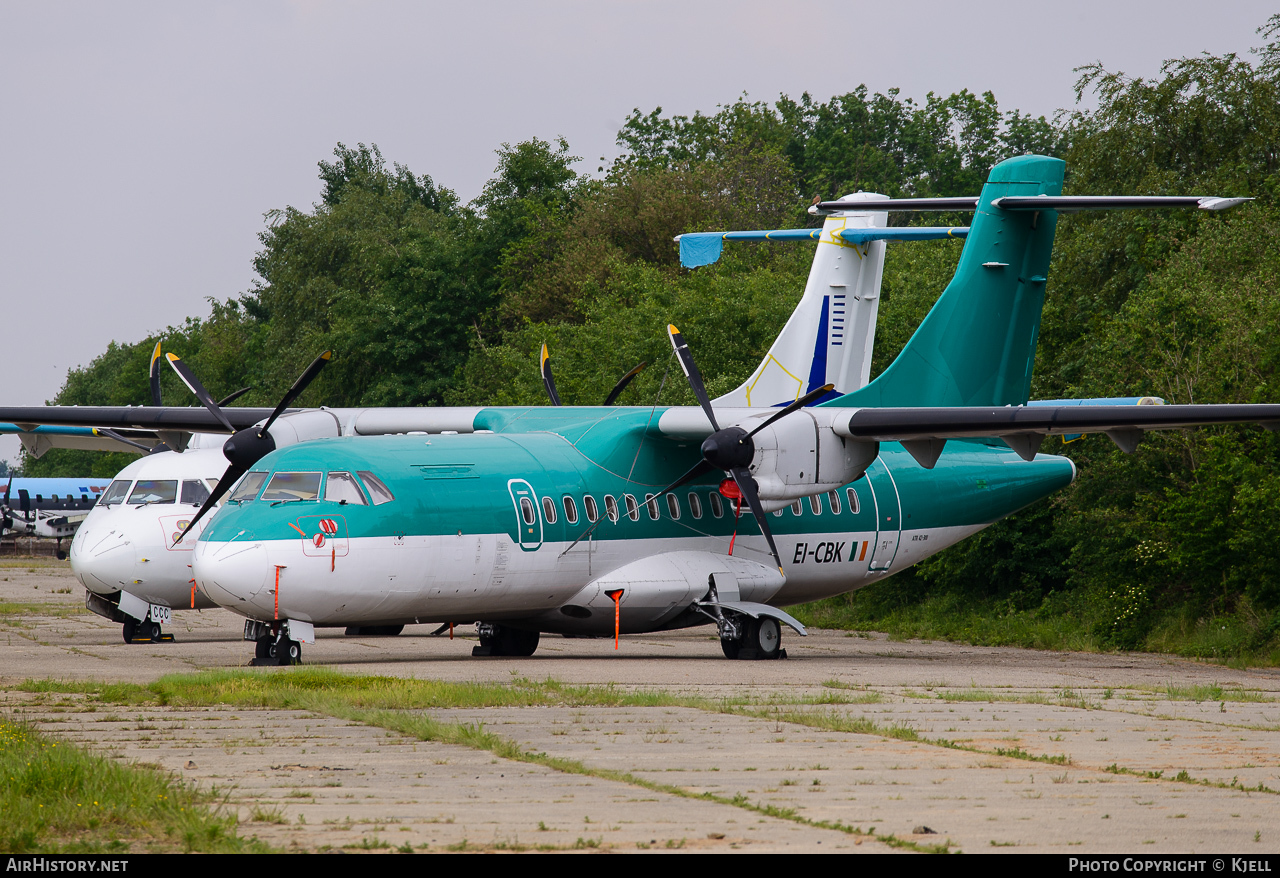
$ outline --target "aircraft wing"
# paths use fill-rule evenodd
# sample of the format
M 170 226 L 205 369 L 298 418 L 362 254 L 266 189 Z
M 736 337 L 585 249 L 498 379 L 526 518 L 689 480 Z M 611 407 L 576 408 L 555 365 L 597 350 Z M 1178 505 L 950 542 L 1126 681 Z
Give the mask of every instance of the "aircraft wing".
M 1133 452 L 1144 431 L 1228 424 L 1259 424 L 1270 431 L 1280 429 L 1280 404 L 1226 404 L 1222 405 L 1090 405 L 978 407 L 862 408 L 835 420 L 832 427 L 839 436 L 866 441 L 898 441 L 924 466 L 931 469 L 948 438 L 999 437 L 1026 459 L 1032 459 L 1045 435 L 1105 433 L 1124 451 Z
M 18 435 L 29 452 L 37 458 L 50 448 L 136 453 L 143 447 L 151 447 L 160 441 L 155 431 L 122 430 L 118 432 L 109 430 L 105 432 L 96 427 L 62 426 L 41 425 L 37 426 L 0 422 L 0 435 Z
M 0 422 L 11 423 L 26 431 L 38 425 L 197 432 L 226 433 L 225 427 L 207 409 L 194 407 L 146 406 L 29 406 L 25 407 L 0 407 Z M 229 408 L 222 409 L 236 429 L 244 429 L 269 417 L 273 410 L 269 408 Z

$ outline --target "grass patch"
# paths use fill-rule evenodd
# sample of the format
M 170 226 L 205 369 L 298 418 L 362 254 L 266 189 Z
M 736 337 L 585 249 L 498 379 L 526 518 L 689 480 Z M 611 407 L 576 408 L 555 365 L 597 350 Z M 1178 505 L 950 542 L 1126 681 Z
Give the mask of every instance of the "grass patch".
M 1245 702 L 1264 703 L 1275 702 L 1275 698 L 1267 693 L 1257 690 L 1250 690 L 1239 687 L 1233 688 L 1225 688 L 1217 684 L 1185 686 L 1178 686 L 1171 683 L 1162 688 L 1151 687 L 1146 690 L 1166 696 L 1169 700 L 1181 700 L 1197 702 Z
M 927 593 L 911 601 L 885 601 L 869 589 L 866 594 L 855 592 L 789 609 L 804 625 L 855 631 L 873 630 L 888 633 L 891 639 L 943 640 L 986 646 L 1015 646 L 1025 648 L 1101 652 L 1105 647 L 1088 629 L 1069 614 L 1060 614 L 1043 607 L 1031 609 L 1010 609 L 1007 604 L 949 593 Z
M 42 567 L 64 569 L 69 569 L 69 560 L 59 560 L 53 557 L 37 556 L 20 556 L 16 557 L 12 556 L 0 561 L 0 569 L 26 569 Z
M 1102 770 L 1108 773 L 1132 776 L 1148 779 L 1159 780 L 1225 789 L 1230 789 L 1246 792 L 1257 792 L 1275 795 L 1280 794 L 1280 790 L 1273 789 L 1260 782 L 1255 786 L 1246 786 L 1239 781 L 1238 776 L 1234 778 L 1230 782 L 1216 781 L 1193 777 L 1185 770 L 1181 770 L 1176 776 L 1169 778 L 1163 777 L 1163 772 L 1134 770 L 1113 763 Z
M 86 611 L 83 606 L 76 604 L 68 605 L 64 603 L 12 602 L 0 599 L 0 617 L 28 617 L 38 615 L 64 617 L 83 615 Z
M 891 639 L 941 640 L 984 646 L 1010 646 L 1039 649 L 1102 652 L 1122 648 L 1216 661 L 1234 668 L 1280 666 L 1280 611 L 1243 606 L 1235 612 L 1204 615 L 1176 606 L 1159 613 L 1143 630 L 1118 641 L 1104 623 L 1107 609 L 1085 592 L 1051 592 L 1041 598 L 1020 594 L 997 598 L 929 587 L 918 573 L 899 575 L 879 585 L 790 609 L 803 624 L 862 633 L 869 630 L 887 633 Z
M 267 851 L 266 847 L 255 840 L 246 841 L 236 835 L 236 818 L 211 805 L 214 796 L 193 790 L 156 770 L 122 765 L 41 733 L 25 724 L 0 720 L 0 845 L 10 853 L 98 853 L 155 851 L 218 852 Z

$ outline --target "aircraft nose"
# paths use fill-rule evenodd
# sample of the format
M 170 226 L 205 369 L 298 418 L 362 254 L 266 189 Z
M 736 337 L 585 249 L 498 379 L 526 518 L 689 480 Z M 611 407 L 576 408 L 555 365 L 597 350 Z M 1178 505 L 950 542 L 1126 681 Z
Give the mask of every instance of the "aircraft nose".
M 108 527 L 98 527 L 86 530 L 82 528 L 73 541 L 69 555 L 70 563 L 74 575 L 86 589 L 100 595 L 112 595 L 136 578 L 135 554 L 128 536 L 121 530 Z
M 242 614 L 261 617 L 262 613 L 271 611 L 274 568 L 266 547 L 260 542 L 221 542 L 199 541 L 196 546 L 193 561 L 194 575 L 202 590 L 218 605 Z

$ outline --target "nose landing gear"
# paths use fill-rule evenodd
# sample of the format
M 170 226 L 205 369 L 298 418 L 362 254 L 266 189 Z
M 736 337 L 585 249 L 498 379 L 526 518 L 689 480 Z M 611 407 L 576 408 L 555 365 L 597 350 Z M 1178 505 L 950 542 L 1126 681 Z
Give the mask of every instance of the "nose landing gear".
M 301 645 L 296 641 L 289 639 L 281 633 L 277 635 L 268 634 L 255 642 L 255 658 L 250 662 L 251 666 L 259 667 L 266 666 L 281 666 L 296 665 L 301 663 Z
M 148 620 L 139 622 L 128 618 L 122 625 L 122 634 L 124 643 L 129 644 L 144 642 L 158 643 L 163 641 L 172 642 L 172 635 L 165 635 L 159 622 Z
M 255 657 L 249 663 L 252 667 L 297 665 L 301 663 L 301 643 L 288 637 L 288 629 L 277 622 L 274 626 L 248 619 L 245 626 L 245 640 L 255 641 Z

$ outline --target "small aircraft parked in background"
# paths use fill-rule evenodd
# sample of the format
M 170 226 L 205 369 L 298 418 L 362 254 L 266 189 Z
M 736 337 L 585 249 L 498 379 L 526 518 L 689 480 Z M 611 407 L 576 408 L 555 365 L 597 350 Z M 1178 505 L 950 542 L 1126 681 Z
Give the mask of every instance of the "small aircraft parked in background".
M 30 536 L 57 540 L 56 554 L 59 559 L 65 558 L 61 545 L 63 539 L 71 538 L 104 487 L 99 479 L 43 478 L 16 478 L 11 475 L 5 484 L 0 485 L 0 536 Z

